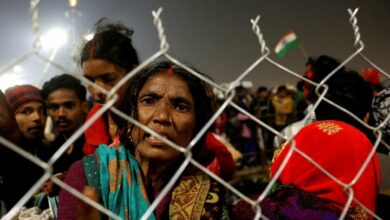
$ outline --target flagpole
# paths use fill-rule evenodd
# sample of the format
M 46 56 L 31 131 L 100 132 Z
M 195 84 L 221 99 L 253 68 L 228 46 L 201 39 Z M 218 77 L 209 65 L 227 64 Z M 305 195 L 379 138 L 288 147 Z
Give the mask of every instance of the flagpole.
M 308 59 L 309 57 L 308 53 L 307 52 L 303 45 L 302 41 L 300 39 L 299 41 L 299 45 L 298 45 L 300 49 L 300 50 L 305 58 Z M 294 33 L 296 33 L 291 29 L 289 30 Z
M 303 45 L 300 41 L 299 46 L 299 47 L 302 53 L 307 60 L 309 57 L 309 56 L 304 47 L 303 46 Z

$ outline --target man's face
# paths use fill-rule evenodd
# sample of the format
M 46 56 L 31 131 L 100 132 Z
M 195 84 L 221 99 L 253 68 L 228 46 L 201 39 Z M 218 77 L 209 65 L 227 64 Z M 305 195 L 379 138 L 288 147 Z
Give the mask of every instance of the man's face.
M 54 91 L 49 94 L 46 101 L 47 103 L 47 108 L 49 116 L 53 119 L 55 127 L 58 131 L 69 134 L 69 135 L 76 131 L 84 122 L 85 116 L 88 110 L 86 101 L 81 102 L 75 91 L 65 88 L 62 88 Z
M 286 90 L 282 90 L 280 91 L 279 91 L 277 95 L 281 98 L 283 98 L 287 96 L 288 95 L 288 91 Z
M 44 108 L 43 103 L 35 101 L 31 101 L 25 103 L 18 108 L 15 113 L 15 116 L 19 129 L 25 138 L 30 139 L 39 139 L 43 138 L 43 132 L 45 123 L 45 119 Z
M 112 63 L 105 60 L 97 59 L 92 59 L 83 62 L 82 66 L 84 74 L 84 76 L 92 82 L 101 87 L 107 90 L 109 90 L 124 77 L 127 73 L 125 69 L 117 66 Z M 90 86 L 89 85 L 88 89 L 91 94 L 96 102 L 103 104 L 106 100 L 106 94 L 101 91 Z M 119 90 L 119 94 L 124 91 Z
M 259 92 L 258 93 L 258 97 L 261 99 L 267 99 L 268 95 L 268 91 L 264 90 Z

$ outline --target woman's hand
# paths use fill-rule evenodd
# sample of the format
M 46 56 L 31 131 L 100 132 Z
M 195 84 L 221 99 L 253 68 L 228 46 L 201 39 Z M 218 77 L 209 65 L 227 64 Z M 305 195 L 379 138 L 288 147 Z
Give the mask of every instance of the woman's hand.
M 78 204 L 77 205 L 77 219 L 82 220 L 93 220 L 100 219 L 100 214 L 98 210 L 81 200 L 80 200 Z M 97 192 L 91 187 L 87 186 L 84 188 L 83 195 L 84 195 L 89 198 L 96 202 L 98 202 L 99 198 L 99 196 Z
M 47 196 L 55 196 L 59 195 L 60 188 L 56 185 L 50 180 L 49 180 L 43 185 L 42 190 Z M 61 180 L 64 180 L 65 178 L 65 173 L 58 173 L 54 175 L 54 176 Z

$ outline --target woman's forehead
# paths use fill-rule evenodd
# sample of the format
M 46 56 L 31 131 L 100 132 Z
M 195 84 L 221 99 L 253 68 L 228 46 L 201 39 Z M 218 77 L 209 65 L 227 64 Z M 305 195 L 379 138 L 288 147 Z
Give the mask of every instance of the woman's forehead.
M 169 73 L 163 72 L 155 75 L 154 75 L 148 79 L 144 85 L 141 90 L 168 90 L 173 92 L 175 91 L 188 93 L 190 96 L 190 90 L 187 82 L 181 77 L 177 75 Z

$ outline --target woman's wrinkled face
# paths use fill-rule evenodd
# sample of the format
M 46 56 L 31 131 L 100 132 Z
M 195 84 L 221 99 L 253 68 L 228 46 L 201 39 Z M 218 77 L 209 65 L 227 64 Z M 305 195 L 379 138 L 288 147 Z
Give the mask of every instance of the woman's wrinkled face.
M 171 73 L 164 72 L 155 75 L 147 81 L 139 93 L 137 99 L 137 107 L 138 121 L 150 128 L 154 131 L 180 146 L 185 147 L 189 144 L 193 136 L 196 121 L 195 114 L 195 107 L 194 100 L 187 84 L 183 79 Z M 132 132 L 132 138 L 136 146 L 136 150 L 142 158 L 150 160 L 155 160 L 168 161 L 177 158 L 181 153 L 176 150 L 157 138 L 141 129 L 135 127 Z

